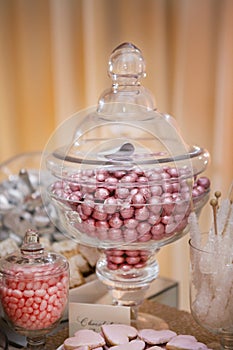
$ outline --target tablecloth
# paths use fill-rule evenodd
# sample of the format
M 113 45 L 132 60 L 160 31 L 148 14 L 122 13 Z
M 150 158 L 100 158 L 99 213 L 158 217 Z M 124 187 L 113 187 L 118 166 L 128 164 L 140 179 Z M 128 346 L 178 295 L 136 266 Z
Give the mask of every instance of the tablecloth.
M 173 330 L 179 334 L 188 334 L 192 335 L 196 337 L 198 341 L 202 342 L 214 348 L 217 341 L 218 341 L 218 337 L 208 332 L 199 326 L 195 321 L 190 313 L 186 311 L 179 310 L 176 308 L 172 307 L 152 301 L 146 300 L 140 308 L 140 311 L 154 315 L 158 316 L 168 323 L 169 329 Z M 47 337 L 46 350 L 54 350 L 58 348 L 63 342 L 66 337 L 68 337 L 68 325 L 61 330 L 54 334 Z M 16 348 L 10 346 L 9 350 L 15 350 Z

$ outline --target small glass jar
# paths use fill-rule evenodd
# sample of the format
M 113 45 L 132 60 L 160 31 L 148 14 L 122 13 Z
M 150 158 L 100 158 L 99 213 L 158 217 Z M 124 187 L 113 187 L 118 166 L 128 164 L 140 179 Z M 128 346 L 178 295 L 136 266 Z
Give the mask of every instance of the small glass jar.
M 21 249 L 0 260 L 0 298 L 5 318 L 15 331 L 26 336 L 29 345 L 28 347 L 32 346 L 36 347 L 45 343 L 45 335 L 51 331 L 60 321 L 67 306 L 69 286 L 69 266 L 67 261 L 63 256 L 50 252 L 46 252 L 40 243 L 38 234 L 29 228 L 26 232 Z

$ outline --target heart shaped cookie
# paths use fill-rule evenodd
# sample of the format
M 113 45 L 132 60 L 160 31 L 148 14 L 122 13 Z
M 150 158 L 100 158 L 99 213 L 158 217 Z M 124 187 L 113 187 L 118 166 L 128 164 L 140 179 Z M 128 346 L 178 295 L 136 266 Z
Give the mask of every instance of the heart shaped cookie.
M 128 343 L 130 339 L 136 338 L 137 334 L 137 329 L 131 326 L 122 324 L 113 324 L 109 325 L 103 325 L 101 328 L 103 334 L 105 338 L 108 345 L 118 345 Z
M 95 332 L 92 330 L 82 329 L 84 330 L 79 330 L 75 333 L 73 337 L 70 337 L 65 340 L 63 346 L 65 350 L 73 350 L 81 348 L 81 350 L 86 350 L 95 349 L 104 345 L 105 345 L 105 341 L 103 337 L 99 334 Z
M 144 341 L 140 340 L 133 340 L 125 344 L 117 345 L 109 348 L 109 350 L 143 350 L 145 348 L 145 344 Z
M 208 348 L 204 343 L 198 342 L 196 338 L 194 336 L 188 335 L 178 335 L 174 337 L 166 344 L 166 349 L 171 350 L 207 350 Z
M 138 335 L 140 339 L 141 339 L 148 344 L 153 345 L 162 344 L 166 343 L 172 339 L 173 337 L 177 335 L 176 333 L 170 330 L 160 330 L 148 329 L 145 329 L 138 331 Z

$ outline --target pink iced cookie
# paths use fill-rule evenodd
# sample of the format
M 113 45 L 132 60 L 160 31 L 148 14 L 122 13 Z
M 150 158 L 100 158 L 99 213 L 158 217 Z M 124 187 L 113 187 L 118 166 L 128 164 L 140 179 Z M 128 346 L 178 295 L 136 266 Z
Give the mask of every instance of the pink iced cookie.
M 103 337 L 99 334 L 91 330 L 87 330 L 86 329 L 82 330 L 76 331 L 73 337 L 70 337 L 65 340 L 63 346 L 65 350 L 73 350 L 81 348 L 82 350 L 89 349 L 87 350 L 94 349 L 95 349 L 104 345 L 105 345 L 105 341 Z
M 75 350 L 88 350 L 92 349 L 88 346 L 81 346 L 74 349 Z M 94 350 L 103 350 L 103 347 L 96 347 L 98 348 L 94 348 Z
M 136 338 L 137 334 L 137 329 L 133 327 L 128 325 L 118 324 L 113 324 L 109 325 L 103 325 L 101 328 L 104 336 L 108 345 L 118 345 L 128 343 L 130 339 Z
M 117 345 L 109 348 L 109 350 L 143 350 L 145 348 L 145 344 L 144 341 L 135 339 L 137 340 L 133 340 L 125 344 Z
M 161 330 L 147 329 L 143 329 L 138 332 L 138 334 L 139 338 L 146 342 L 147 344 L 154 345 L 167 343 L 169 341 L 178 334 L 170 330 Z
M 176 349 L 183 350 L 206 350 L 209 348 L 204 344 L 202 343 L 197 341 L 197 340 L 194 336 L 188 335 L 178 335 L 174 337 L 166 344 L 166 349 L 173 350 L 178 350 Z

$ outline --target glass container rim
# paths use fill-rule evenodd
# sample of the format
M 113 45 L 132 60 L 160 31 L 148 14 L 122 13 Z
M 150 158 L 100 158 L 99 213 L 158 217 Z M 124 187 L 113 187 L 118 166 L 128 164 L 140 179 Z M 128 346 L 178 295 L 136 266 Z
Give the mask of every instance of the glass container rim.
M 188 242 L 190 247 L 191 248 L 198 252 L 207 254 L 211 254 L 218 253 L 214 250 L 208 250 L 204 247 L 202 247 L 201 243 L 201 239 L 199 242 L 195 243 L 193 242 L 194 240 L 193 238 L 189 238 Z M 209 231 L 204 231 L 202 232 L 201 233 L 201 238 L 205 236 L 207 237 L 209 235 Z

